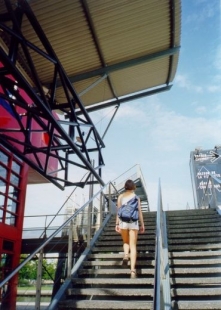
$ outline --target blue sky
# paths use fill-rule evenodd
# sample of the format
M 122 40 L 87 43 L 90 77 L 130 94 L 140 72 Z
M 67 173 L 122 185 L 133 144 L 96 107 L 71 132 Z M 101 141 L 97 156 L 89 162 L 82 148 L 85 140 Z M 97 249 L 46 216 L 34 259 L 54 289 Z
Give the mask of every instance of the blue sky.
M 212 148 L 221 142 L 220 122 L 221 102 L 221 56 L 220 33 L 220 1 L 216 0 L 209 1 L 195 0 L 191 1 L 182 1 L 181 49 L 177 73 L 170 91 L 128 103 L 122 106 L 105 140 L 107 147 L 104 153 L 107 168 L 116 172 L 116 167 L 126 168 L 135 163 L 140 163 L 147 185 L 151 209 L 156 208 L 157 186 L 158 180 L 160 177 L 163 193 L 163 202 L 166 209 L 177 209 L 186 208 L 187 201 L 192 208 L 193 204 L 189 164 L 190 152 L 200 145 L 203 149 Z M 125 127 L 126 121 L 130 126 Z M 107 156 L 110 151 L 111 156 Z
M 221 4 L 219 0 L 182 0 L 182 11 L 181 48 L 177 72 L 170 91 L 122 104 L 115 118 L 104 139 L 105 147 L 103 154 L 105 165 L 103 169 L 103 174 L 105 181 L 112 180 L 136 164 L 140 165 L 146 182 L 151 210 L 155 210 L 157 202 L 157 193 L 159 178 L 161 181 L 164 210 L 186 209 L 187 202 L 191 208 L 194 208 L 189 165 L 190 152 L 200 145 L 204 149 L 211 149 L 217 144 L 221 144 L 221 51 L 220 32 L 221 28 L 220 15 Z M 41 192 L 42 186 L 28 186 L 26 206 L 26 214 L 38 214 L 53 213 L 58 210 L 72 189 L 62 192 L 53 185 L 44 185 L 48 192 L 43 195 L 35 195 L 36 191 Z M 103 133 L 111 116 L 112 108 L 94 113 L 93 117 L 101 134 Z M 78 204 L 82 201 L 82 192 L 78 197 Z M 34 194 L 36 198 L 33 203 Z

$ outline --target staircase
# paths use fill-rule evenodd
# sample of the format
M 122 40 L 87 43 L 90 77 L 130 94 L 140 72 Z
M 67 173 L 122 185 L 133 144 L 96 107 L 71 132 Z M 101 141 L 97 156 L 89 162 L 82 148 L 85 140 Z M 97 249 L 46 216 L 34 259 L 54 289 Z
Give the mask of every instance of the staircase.
M 72 287 L 67 291 L 66 300 L 59 302 L 59 309 L 132 309 L 136 310 L 143 309 L 147 310 L 153 308 L 154 278 L 155 242 L 156 212 L 143 213 L 146 230 L 144 234 L 139 234 L 138 238 L 137 249 L 138 255 L 136 268 L 138 276 L 135 280 L 130 278 L 130 267 L 126 268 L 122 267 L 123 250 L 121 236 L 114 231 L 115 225 L 116 217 L 112 216 L 101 236 L 84 262 L 82 267 L 78 271 L 78 277 L 72 279 Z
M 171 291 L 172 309 L 186 309 L 190 310 L 201 309 L 221 309 L 221 217 L 215 209 L 204 209 L 202 210 L 170 211 L 166 212 L 169 257 L 170 279 Z

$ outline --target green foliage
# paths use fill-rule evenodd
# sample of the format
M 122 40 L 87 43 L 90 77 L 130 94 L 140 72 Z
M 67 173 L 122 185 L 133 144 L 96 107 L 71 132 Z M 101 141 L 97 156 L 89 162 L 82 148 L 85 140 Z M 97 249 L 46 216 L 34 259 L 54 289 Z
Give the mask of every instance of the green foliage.
M 19 274 L 19 283 L 27 283 L 22 280 L 36 280 L 37 277 L 38 261 L 37 259 L 32 259 L 34 260 L 31 260 L 27 263 L 24 266 L 20 271 Z M 42 275 L 42 279 L 45 280 L 53 280 L 55 275 L 56 266 L 56 262 L 52 262 L 47 259 L 43 259 Z M 27 255 L 23 255 L 21 259 L 21 263 L 27 256 Z

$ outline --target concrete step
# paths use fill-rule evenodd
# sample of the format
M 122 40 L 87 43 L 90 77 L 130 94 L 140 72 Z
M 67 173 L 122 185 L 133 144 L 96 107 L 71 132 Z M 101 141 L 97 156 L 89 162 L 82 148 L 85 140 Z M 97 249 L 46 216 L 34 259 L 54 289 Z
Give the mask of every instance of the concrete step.
M 216 231 L 211 232 L 204 229 L 203 231 L 199 232 L 192 232 L 190 233 L 182 232 L 182 234 L 177 233 L 176 235 L 175 233 L 173 234 L 169 233 L 168 236 L 169 239 L 176 239 L 181 238 L 179 239 L 195 237 L 199 238 L 212 237 L 221 237 L 221 229 L 220 232 Z
M 194 244 L 207 243 L 221 243 L 221 237 L 215 237 L 211 238 L 207 237 L 201 238 L 193 238 L 189 239 L 185 238 L 185 234 L 184 236 L 184 239 L 169 239 L 168 242 L 169 245 L 174 244 Z
M 145 228 L 147 231 L 155 231 L 156 229 L 156 224 L 152 223 L 148 223 L 144 222 Z M 114 224 L 110 224 L 104 228 L 104 232 L 110 231 L 114 231 L 115 230 L 116 222 L 112 223 Z
M 110 236 L 110 233 L 106 232 L 105 234 L 101 234 L 103 235 L 98 239 L 101 240 L 105 241 L 108 240 L 122 240 L 122 238 L 120 234 L 116 233 L 113 235 L 111 234 Z M 152 230 L 151 232 L 145 231 L 147 232 L 138 235 L 138 241 L 144 239 L 148 239 L 148 238 L 150 239 L 155 238 L 155 231 Z
M 172 215 L 172 216 L 189 215 L 189 216 L 205 214 L 212 214 L 217 213 L 217 210 L 215 209 L 193 209 L 189 210 L 176 210 L 166 211 L 166 215 L 168 216 Z
M 197 300 L 199 296 L 203 297 L 201 296 L 220 296 L 220 288 L 193 288 L 193 287 L 189 289 L 187 288 L 179 288 L 171 289 L 171 291 L 172 297 L 179 296 L 188 296 L 188 297 L 192 296 L 196 297 Z
M 110 252 L 114 253 L 118 252 L 122 252 L 123 247 L 121 246 L 123 245 L 119 246 L 118 245 L 112 246 L 110 247 L 106 245 L 107 246 L 96 246 L 93 248 L 92 249 L 92 253 L 99 252 Z M 155 246 L 143 245 L 139 245 L 139 242 L 137 246 L 137 251 L 139 252 L 143 252 L 145 253 L 146 251 L 153 252 L 155 251 Z
M 132 301 L 126 301 L 128 300 L 120 301 L 116 301 L 112 300 L 108 301 L 104 300 L 83 300 L 79 301 L 73 300 L 69 300 L 61 302 L 60 301 L 59 309 L 95 309 L 104 310 L 108 309 L 119 310 L 152 310 L 153 308 L 153 303 L 149 301 L 136 301 L 138 300 Z
M 221 249 L 221 244 L 219 243 L 215 244 L 199 244 L 177 245 L 169 245 L 168 247 L 169 251 L 173 252 L 176 251 L 186 251 L 184 250 L 193 251 L 198 251 L 208 249 L 206 250 L 217 249 Z
M 171 277 L 173 275 L 179 274 L 192 275 L 197 274 L 195 275 L 212 274 L 220 275 L 221 273 L 221 267 L 204 267 L 194 268 L 196 267 L 190 268 L 183 268 L 174 267 L 170 268 L 170 273 Z
M 221 301 L 183 301 L 173 301 L 172 305 L 172 309 L 175 310 L 208 310 L 206 309 L 215 310 L 220 310 L 221 308 Z
M 155 245 L 155 236 L 154 238 L 150 238 L 142 240 L 139 237 L 137 244 L 138 246 L 147 245 Z M 118 239 L 120 240 L 110 241 L 108 241 L 108 245 L 109 247 L 119 245 L 123 244 L 122 243 L 122 239 Z M 100 241 L 97 241 L 95 246 L 98 247 L 102 247 L 107 245 L 107 243 L 103 242 L 103 239 L 100 239 Z
M 122 248 L 122 253 L 117 253 L 113 254 L 105 253 L 89 254 L 87 257 L 87 259 L 117 259 L 122 260 L 123 256 L 123 250 Z M 137 256 L 138 260 L 139 258 L 144 259 L 153 259 L 155 258 L 155 254 L 153 253 L 138 253 Z
M 193 219 L 184 219 L 177 221 L 172 221 L 167 219 L 167 227 L 169 228 L 174 226 L 175 225 L 179 225 L 179 221 L 182 226 L 187 225 L 194 226 L 196 224 L 206 224 L 207 222 L 207 225 L 214 223 L 221 223 L 221 217 L 219 217 L 215 219 L 207 219 L 209 218 L 201 219 L 197 219 L 199 218 Z
M 186 257 L 190 257 L 194 258 L 199 257 L 214 257 L 221 256 L 221 251 L 217 250 L 197 251 L 199 250 L 195 251 L 191 251 L 193 252 L 188 251 L 184 252 L 170 252 L 169 254 L 169 258 Z
M 105 261 L 98 260 L 94 261 L 87 261 L 83 262 L 83 266 L 86 267 L 102 266 L 106 266 L 121 267 L 122 269 L 122 260 L 114 261 L 109 261 L 111 260 Z M 155 261 L 153 260 L 140 260 L 138 259 L 136 263 L 136 266 L 155 266 Z M 128 266 L 130 266 L 130 261 L 129 259 Z
M 77 289 L 77 288 L 68 289 L 67 293 L 69 297 L 70 296 L 76 296 L 80 295 L 93 296 L 93 298 L 96 298 L 96 296 L 104 296 L 108 299 L 113 299 L 113 295 L 114 296 L 115 300 L 117 296 L 124 297 L 122 296 L 129 297 L 145 297 L 150 296 L 148 297 L 153 297 L 153 288 L 149 289 L 145 288 L 137 288 L 133 287 L 135 288 L 115 288 L 86 288 L 81 288 Z
M 207 223 L 202 222 L 198 223 L 187 223 L 183 224 L 182 222 L 171 225 L 167 225 L 167 228 L 169 233 L 175 230 L 176 229 L 180 231 L 184 230 L 185 229 L 191 229 L 202 228 L 207 228 L 209 224 Z M 220 221 L 216 222 L 212 222 L 211 226 L 208 227 L 220 227 L 221 225 Z
M 169 259 L 169 263 L 171 266 L 174 265 L 195 265 L 221 265 L 221 259 L 208 258 L 206 259 L 195 259 L 191 258 L 189 259 Z
M 172 222 L 186 221 L 205 220 L 205 219 L 212 220 L 216 219 L 215 220 L 220 218 L 220 216 L 217 212 L 216 214 L 206 214 L 196 215 L 186 216 L 188 215 L 182 216 L 175 216 L 177 217 L 171 216 L 167 216 L 167 221 Z
M 112 286 L 112 285 L 116 286 L 116 278 L 72 278 L 72 283 L 78 286 L 83 285 L 96 285 L 96 286 L 100 285 L 103 287 L 109 285 L 107 286 Z M 130 279 L 128 282 L 128 278 L 118 278 L 117 281 L 117 286 L 128 286 L 128 287 L 132 286 L 145 285 L 145 286 L 150 285 L 154 285 L 154 279 L 153 277 L 149 278 L 145 277 L 146 278 L 142 278 Z
M 220 298 L 221 272 L 221 217 L 215 212 L 200 210 L 200 212 L 182 214 L 176 213 L 176 216 L 167 215 L 168 244 L 169 254 L 170 278 L 172 305 L 172 310 L 185 309 L 193 310 L 196 309 L 200 310 L 205 309 L 220 309 L 221 304 L 214 303 L 214 300 L 218 301 Z
M 182 235 L 184 233 L 199 233 L 207 231 L 208 232 L 221 232 L 221 225 L 218 224 L 213 227 L 208 227 L 208 225 L 205 229 L 205 227 L 199 228 L 201 227 L 197 227 L 181 228 L 174 228 L 170 227 L 170 229 L 167 234 L 168 236 L 169 237 L 178 234 L 182 231 Z
M 130 276 L 130 270 L 128 267 L 127 269 L 121 268 L 117 269 L 109 268 L 111 269 L 103 268 L 101 269 L 82 269 L 78 270 L 78 275 L 82 276 L 83 275 L 103 275 L 108 276 L 112 278 L 114 276 L 122 276 L 122 275 L 126 277 Z M 138 276 L 141 275 L 154 275 L 154 268 L 140 268 L 136 270 Z
M 120 310 L 127 309 L 135 310 L 143 309 L 147 310 L 153 308 L 154 276 L 155 270 L 154 266 L 155 254 L 155 230 L 156 214 L 152 222 L 150 219 L 145 220 L 145 224 L 148 228 L 144 234 L 138 236 L 137 251 L 138 253 L 137 258 L 136 271 L 139 278 L 133 279 L 130 278 L 130 262 L 126 267 L 122 266 L 123 250 L 123 244 L 121 236 L 115 232 L 114 227 L 117 220 L 113 217 L 86 259 L 77 272 L 77 278 L 72 279 L 72 286 L 66 291 L 67 299 L 59 303 L 59 309 L 116 309 Z M 153 229 L 150 229 L 150 223 Z
M 185 284 L 189 286 L 192 284 L 193 285 L 197 284 L 202 285 L 219 284 L 220 286 L 221 282 L 221 277 L 213 276 L 209 276 L 211 277 L 190 277 L 186 278 L 180 277 L 174 277 L 170 278 L 170 281 L 171 285 L 185 285 Z
M 154 225 L 156 225 L 156 217 L 144 217 L 146 216 L 143 217 L 144 223 Z M 111 219 L 108 223 L 108 225 L 112 225 L 111 226 L 115 224 L 116 222 L 116 218 Z

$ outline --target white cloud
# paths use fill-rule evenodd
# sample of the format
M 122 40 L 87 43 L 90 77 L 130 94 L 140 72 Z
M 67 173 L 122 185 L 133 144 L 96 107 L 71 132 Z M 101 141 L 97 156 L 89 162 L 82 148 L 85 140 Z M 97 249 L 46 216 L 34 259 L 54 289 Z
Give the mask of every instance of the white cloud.
M 193 85 L 195 84 L 191 82 L 190 78 L 186 75 L 177 74 L 175 78 L 174 83 L 175 84 L 179 87 L 185 89 L 189 91 L 193 91 L 197 93 L 201 93 L 203 92 L 203 88 L 202 87 L 198 85 Z
M 162 195 L 163 210 L 165 211 L 172 210 L 177 210 L 186 209 L 187 205 L 187 203 L 192 210 L 194 208 L 192 194 L 191 184 L 189 182 L 189 186 L 185 187 L 181 187 L 180 184 L 173 184 L 173 186 L 164 178 L 160 179 Z M 158 190 L 159 180 L 156 182 L 148 182 L 147 191 L 148 189 L 149 196 L 148 194 L 150 209 L 152 211 L 156 211 L 157 209 L 158 197 Z
M 214 63 L 215 68 L 221 72 L 221 46 L 220 44 L 217 48 L 215 56 Z
M 136 120 L 142 120 L 145 116 L 145 115 L 142 110 L 141 110 L 139 105 L 134 101 L 130 105 L 122 104 L 118 111 L 116 115 L 116 119 L 129 118 Z
M 188 145 L 193 145 L 201 143 L 206 140 L 210 141 L 212 143 L 216 143 L 220 140 L 221 124 L 221 120 L 218 118 L 212 118 L 208 119 L 207 116 L 203 117 L 195 116 L 188 117 L 167 109 L 163 104 L 155 104 L 153 99 L 151 103 L 146 103 L 146 105 L 140 104 L 140 114 L 142 117 L 142 121 L 148 133 L 147 138 L 149 143 L 150 137 L 154 146 L 158 149 L 164 149 L 164 151 L 173 151 L 179 149 L 181 143 L 188 142 Z M 199 107 L 197 111 L 203 113 L 207 109 L 203 107 Z M 129 115 L 133 116 L 133 107 L 130 108 L 131 114 Z M 138 121 L 140 123 L 139 118 Z
M 198 27 L 204 22 L 208 19 L 212 18 L 216 14 L 217 8 L 217 0 L 207 1 L 209 0 L 196 0 L 195 3 L 197 5 L 198 9 L 197 13 L 188 14 L 190 15 L 186 18 L 186 22 L 188 23 L 192 23 L 196 26 L 194 27 Z
M 219 92 L 221 91 L 221 86 L 219 85 L 211 85 L 207 87 L 207 89 L 210 93 L 214 93 Z
M 197 114 L 205 114 L 207 110 L 206 107 L 202 106 L 200 106 L 196 108 L 195 111 Z

